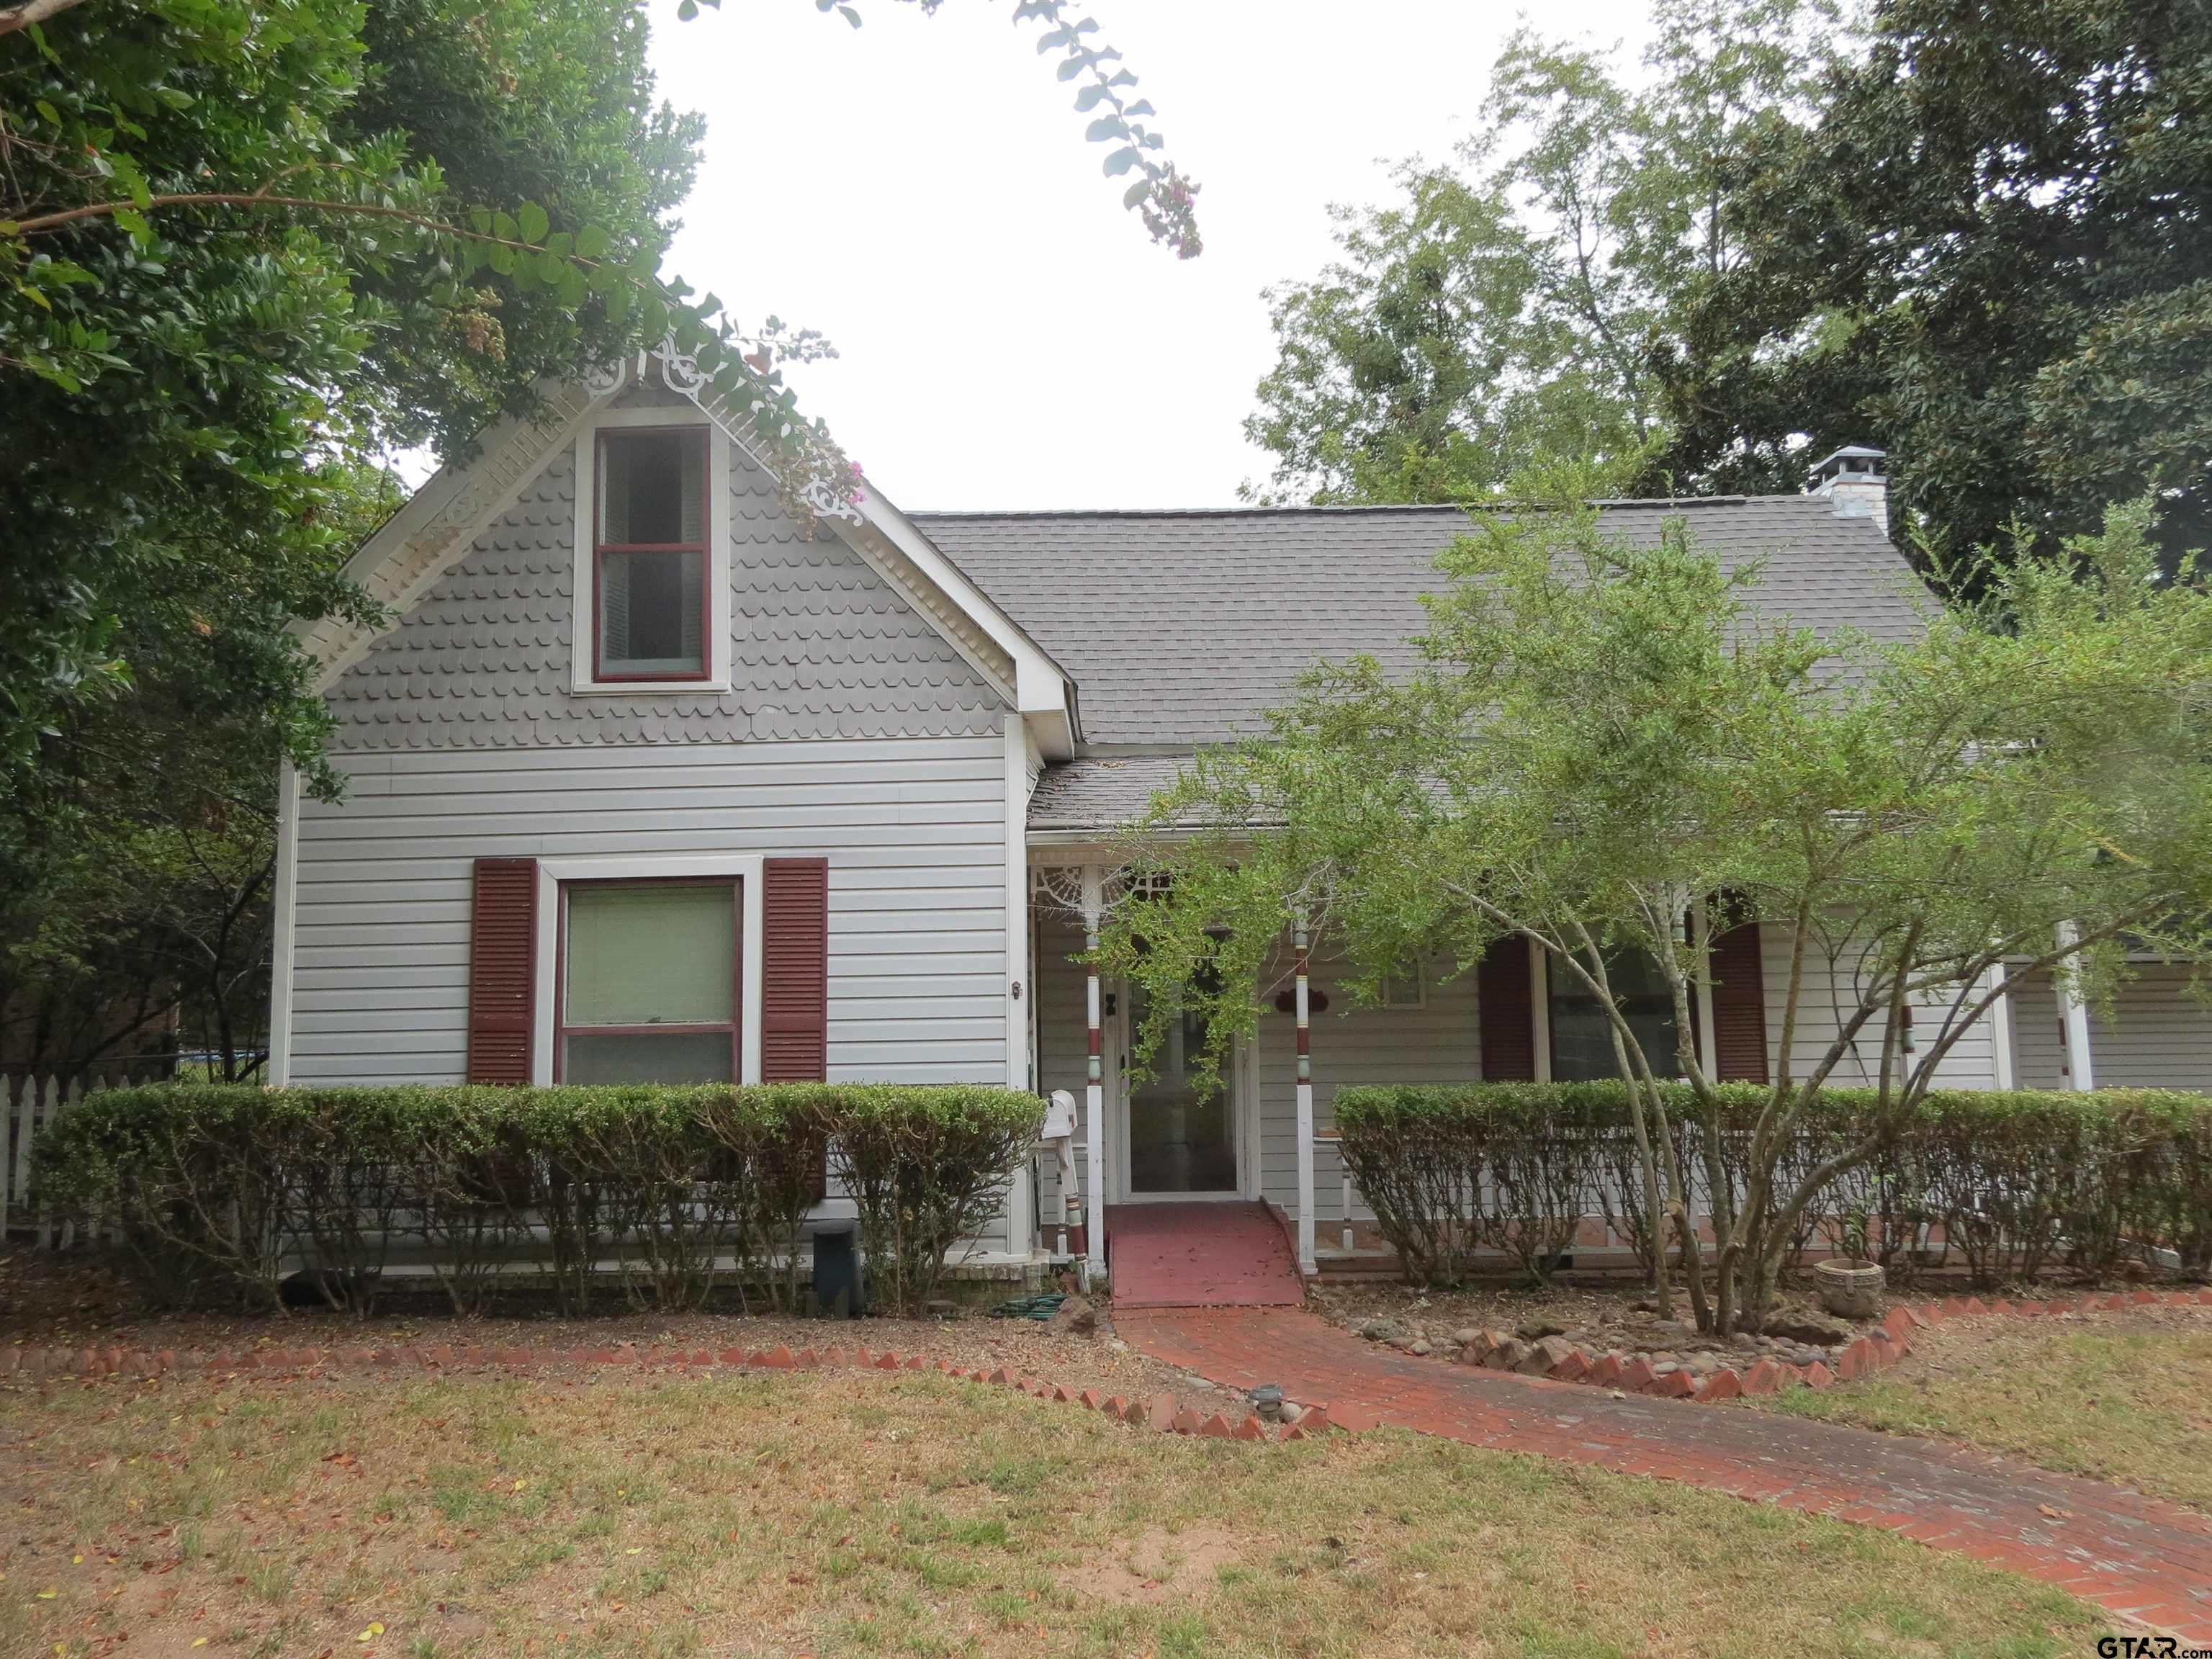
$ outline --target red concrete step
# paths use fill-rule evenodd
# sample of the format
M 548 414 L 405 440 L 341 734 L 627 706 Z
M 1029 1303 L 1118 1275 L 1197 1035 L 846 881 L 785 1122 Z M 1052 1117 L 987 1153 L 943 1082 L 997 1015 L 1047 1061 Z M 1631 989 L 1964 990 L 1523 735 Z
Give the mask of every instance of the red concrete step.
M 1272 1212 L 1259 1202 L 1176 1201 L 1107 1206 L 1105 1222 L 1114 1305 L 1118 1309 L 1229 1306 L 1297 1306 L 1304 1301 L 1304 1285 L 1281 1226 Z

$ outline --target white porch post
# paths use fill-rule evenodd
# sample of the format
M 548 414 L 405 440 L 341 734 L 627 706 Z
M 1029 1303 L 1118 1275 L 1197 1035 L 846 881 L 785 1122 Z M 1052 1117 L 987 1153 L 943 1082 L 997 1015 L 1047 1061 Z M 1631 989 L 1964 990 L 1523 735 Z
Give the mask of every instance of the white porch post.
M 1303 915 L 1294 922 L 1295 973 L 1296 1124 L 1297 1167 L 1299 1205 L 1297 1223 L 1297 1249 L 1301 1273 L 1310 1277 L 1317 1274 L 1315 1215 L 1315 1116 L 1310 1046 L 1310 937 Z
M 1990 1006 L 1987 1017 L 1991 1037 L 1993 1060 L 1992 1079 L 1996 1090 L 2011 1091 L 2015 1085 L 2015 1075 L 2009 988 L 1999 992 Z M 2001 963 L 1991 969 L 1989 977 L 1993 987 L 2002 983 L 2008 969 Z
M 1085 1209 L 1086 1277 L 1103 1274 L 1105 1267 L 1103 1212 L 1107 1191 L 1103 1122 L 1102 987 L 1095 959 L 1103 907 L 1102 866 L 1087 863 L 1082 870 L 1082 902 L 1086 953 L 1095 953 L 1086 965 L 1087 1054 L 1085 1128 L 1087 1164 Z
M 1711 925 L 1706 901 L 1701 896 L 1690 901 L 1690 946 L 1694 962 L 1705 964 L 1695 988 L 1695 1010 L 1698 1020 L 1696 1052 L 1698 1064 L 1708 1078 L 1717 1077 L 1717 1052 L 1711 973 Z
M 2067 1087 L 2079 1091 L 2095 1088 L 2087 1010 L 2076 994 L 2071 971 L 2075 961 L 2070 958 L 2054 966 L 2053 975 L 2066 1050 Z M 2061 922 L 2057 930 L 2057 944 L 2061 950 L 2071 950 L 2078 941 L 2078 931 L 2072 922 Z

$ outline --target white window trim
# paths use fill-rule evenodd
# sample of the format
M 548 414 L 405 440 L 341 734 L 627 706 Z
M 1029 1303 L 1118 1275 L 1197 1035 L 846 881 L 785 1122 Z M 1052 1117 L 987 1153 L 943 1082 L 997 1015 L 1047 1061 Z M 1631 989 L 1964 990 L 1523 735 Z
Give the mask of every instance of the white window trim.
M 560 886 L 569 882 L 728 878 L 742 883 L 740 1084 L 760 1083 L 764 911 L 763 881 L 764 855 L 729 854 L 641 854 L 539 860 L 538 869 L 532 1081 L 539 1087 L 552 1082 L 559 962 Z
M 734 531 L 731 505 L 731 445 L 726 434 L 703 412 L 690 405 L 602 410 L 578 428 L 574 442 L 574 513 L 573 543 L 570 694 L 607 697 L 636 694 L 717 695 L 732 688 L 732 557 Z M 595 681 L 592 632 L 599 626 L 593 600 L 592 552 L 596 530 L 597 444 L 602 430 L 657 427 L 703 427 L 708 429 L 707 496 L 709 612 L 707 621 L 708 677 L 704 679 Z

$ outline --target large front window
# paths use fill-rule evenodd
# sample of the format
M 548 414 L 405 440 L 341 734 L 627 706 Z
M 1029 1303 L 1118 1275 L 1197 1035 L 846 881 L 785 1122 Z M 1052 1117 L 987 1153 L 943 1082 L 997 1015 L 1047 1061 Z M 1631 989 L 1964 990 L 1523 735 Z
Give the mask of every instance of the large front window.
M 1568 966 L 1555 960 L 1548 964 L 1552 1075 L 1561 1081 L 1611 1079 L 1619 1076 L 1612 1043 L 1612 1029 L 1601 1004 Z M 1611 952 L 1607 960 L 1607 981 L 1653 1073 L 1662 1077 L 1678 1076 L 1676 1025 L 1670 991 L 1655 959 L 1641 950 L 1625 948 Z
M 593 545 L 595 606 L 595 678 L 606 680 L 665 680 L 708 678 L 708 428 L 689 427 L 604 430 L 599 436 Z
M 739 888 L 732 880 L 691 882 L 630 881 L 564 885 L 557 1060 L 559 1081 L 571 1084 L 734 1082 L 739 1078 Z

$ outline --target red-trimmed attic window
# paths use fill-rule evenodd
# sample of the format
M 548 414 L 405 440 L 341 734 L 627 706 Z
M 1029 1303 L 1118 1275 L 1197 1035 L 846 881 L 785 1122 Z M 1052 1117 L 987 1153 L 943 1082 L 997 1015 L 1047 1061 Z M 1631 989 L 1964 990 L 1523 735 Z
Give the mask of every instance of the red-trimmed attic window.
M 594 604 L 593 678 L 604 682 L 705 679 L 711 674 L 707 647 L 708 599 L 708 427 L 683 427 L 605 429 L 598 436 L 592 567 Z

